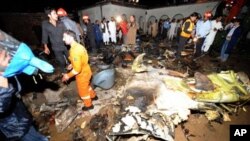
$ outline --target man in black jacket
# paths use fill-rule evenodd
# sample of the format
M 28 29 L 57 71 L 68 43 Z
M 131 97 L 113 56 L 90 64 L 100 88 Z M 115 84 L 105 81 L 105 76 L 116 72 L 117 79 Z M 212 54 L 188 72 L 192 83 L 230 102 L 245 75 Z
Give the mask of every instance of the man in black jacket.
M 49 64 L 35 57 L 30 49 L 27 45 L 16 40 L 0 30 L 0 140 L 3 141 L 48 141 L 47 137 L 44 136 L 35 130 L 34 126 L 32 124 L 32 117 L 30 113 L 29 113 L 21 99 L 19 92 L 21 90 L 21 86 L 15 75 L 25 72 L 24 73 L 31 75 L 37 72 L 38 68 L 45 72 L 53 72 L 54 68 Z

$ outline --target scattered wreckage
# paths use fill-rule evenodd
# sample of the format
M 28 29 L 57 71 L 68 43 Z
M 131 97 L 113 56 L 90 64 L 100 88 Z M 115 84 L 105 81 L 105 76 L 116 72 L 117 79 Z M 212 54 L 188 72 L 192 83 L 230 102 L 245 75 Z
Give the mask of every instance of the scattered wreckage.
M 190 77 L 188 70 L 184 73 L 165 68 L 164 63 L 161 58 L 157 59 L 156 64 L 161 67 L 153 67 L 152 60 L 144 61 L 144 56 L 148 57 L 148 48 L 155 48 L 149 44 L 145 44 L 150 47 L 143 47 L 141 51 L 145 53 L 134 55 L 127 46 L 113 47 L 114 54 L 101 58 L 106 60 L 106 64 L 94 64 L 99 68 L 99 72 L 95 73 L 91 84 L 105 91 L 112 88 L 115 84 L 117 70 L 113 64 L 116 65 L 115 61 L 122 63 L 133 60 L 131 67 L 133 74 L 126 77 L 126 82 L 123 86 L 122 94 L 116 97 L 117 103 L 111 103 L 120 105 L 120 111 L 109 128 L 107 128 L 108 132 L 103 133 L 108 141 L 113 141 L 118 140 L 124 137 L 136 137 L 136 140 L 146 140 L 152 138 L 161 140 L 172 141 L 175 139 L 175 126 L 187 120 L 192 110 L 203 112 L 209 121 L 213 121 L 221 117 L 225 121 L 230 121 L 229 114 L 236 112 L 235 109 L 241 107 L 250 100 L 250 84 L 248 76 L 242 72 L 235 73 L 234 71 L 222 71 L 219 73 L 203 74 L 199 72 L 194 72 L 194 77 Z M 72 109 L 67 101 L 51 104 L 41 105 L 40 112 L 53 111 L 60 111 L 55 118 L 58 133 L 61 132 L 77 117 L 78 113 L 74 108 Z M 166 48 L 163 55 L 168 61 L 174 61 L 174 52 Z M 95 125 L 96 121 L 90 123 L 96 130 L 100 130 Z M 110 120 L 105 120 L 105 129 L 107 124 L 111 124 Z M 104 116 L 99 119 L 105 119 L 108 117 Z M 235 103 L 243 101 L 240 105 Z M 127 64 L 125 68 L 130 69 Z M 80 134 L 76 138 L 82 137 Z
M 231 114 L 237 106 L 233 107 L 227 106 L 227 103 L 243 102 L 245 103 L 250 100 L 249 79 L 243 72 L 236 73 L 232 70 L 209 74 L 206 75 L 199 72 L 194 73 L 194 77 L 190 77 L 186 74 L 182 74 L 171 70 L 155 68 L 145 65 L 143 59 L 145 52 L 136 57 L 131 67 L 134 75 L 125 87 L 126 97 L 130 104 L 129 105 L 123 104 L 123 112 L 117 122 L 112 128 L 107 136 L 107 140 L 114 141 L 121 137 L 130 135 L 131 137 L 137 135 L 137 138 L 145 140 L 152 137 L 160 140 L 173 141 L 174 139 L 174 127 L 182 122 L 187 120 L 189 115 L 191 114 L 191 110 L 196 110 L 204 112 L 208 120 L 211 121 L 221 118 L 225 121 L 230 121 L 229 113 Z M 145 97 L 149 98 L 151 95 L 151 103 L 146 101 Z

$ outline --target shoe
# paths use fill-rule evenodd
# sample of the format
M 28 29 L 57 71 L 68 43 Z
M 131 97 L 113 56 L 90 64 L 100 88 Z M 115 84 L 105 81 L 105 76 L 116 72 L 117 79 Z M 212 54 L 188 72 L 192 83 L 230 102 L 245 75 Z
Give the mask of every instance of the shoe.
M 96 97 L 92 98 L 92 100 L 98 100 L 99 99 L 98 96 L 94 96 Z
M 82 110 L 85 111 L 91 110 L 95 108 L 94 107 L 93 105 L 89 107 L 82 107 Z

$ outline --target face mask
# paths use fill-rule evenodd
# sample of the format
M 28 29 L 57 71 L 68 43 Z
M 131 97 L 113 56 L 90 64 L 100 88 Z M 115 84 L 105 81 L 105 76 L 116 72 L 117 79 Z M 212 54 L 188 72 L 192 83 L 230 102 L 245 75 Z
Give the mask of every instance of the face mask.
M 6 50 L 6 51 L 11 57 L 9 64 L 6 68 L 4 68 L 3 76 L 5 77 L 9 77 L 22 73 L 24 73 L 28 75 L 32 75 L 38 72 L 38 69 L 46 73 L 52 73 L 54 70 L 53 66 L 46 62 L 34 56 L 33 52 L 31 50 L 28 46 L 27 44 L 20 42 L 15 39 L 1 30 L 0 31 L 0 50 Z

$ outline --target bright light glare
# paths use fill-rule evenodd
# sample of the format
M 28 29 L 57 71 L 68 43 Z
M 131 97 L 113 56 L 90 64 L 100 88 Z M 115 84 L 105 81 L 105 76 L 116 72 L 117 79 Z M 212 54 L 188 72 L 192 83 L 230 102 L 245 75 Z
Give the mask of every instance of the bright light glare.
M 116 19 L 116 20 L 118 23 L 122 21 L 122 20 L 121 16 L 117 16 Z

